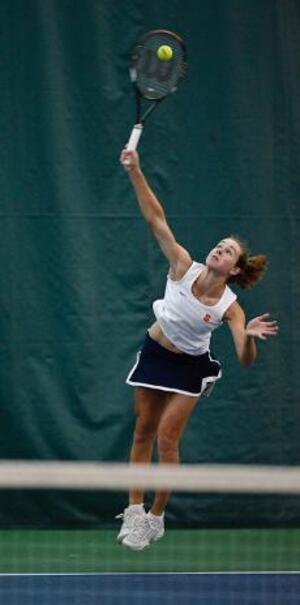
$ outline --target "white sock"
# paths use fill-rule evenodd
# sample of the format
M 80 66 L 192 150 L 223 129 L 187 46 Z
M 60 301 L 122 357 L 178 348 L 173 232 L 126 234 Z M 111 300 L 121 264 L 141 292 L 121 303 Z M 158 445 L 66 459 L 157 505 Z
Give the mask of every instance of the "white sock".
M 157 524 L 159 523 L 160 524 L 163 522 L 164 518 L 164 513 L 163 513 L 160 515 L 155 515 L 149 511 L 148 514 L 148 516 L 150 523 Z
M 144 512 L 144 504 L 142 503 L 140 504 L 129 504 L 127 508 L 133 511 L 140 512 Z

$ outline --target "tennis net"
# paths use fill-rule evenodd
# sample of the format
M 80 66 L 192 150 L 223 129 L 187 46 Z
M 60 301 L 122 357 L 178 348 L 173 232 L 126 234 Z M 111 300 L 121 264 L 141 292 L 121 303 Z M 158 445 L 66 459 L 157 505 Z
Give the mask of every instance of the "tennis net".
M 166 605 L 176 600 L 178 605 L 196 604 L 207 605 L 295 605 L 300 603 L 300 467 L 211 465 L 151 466 L 103 463 L 1 461 L 0 466 L 1 529 L 0 534 L 0 603 L 4 605 L 63 604 L 67 603 L 89 605 L 152 605 L 165 601 Z M 118 544 L 116 540 L 120 522 L 114 518 L 126 506 L 128 489 L 146 490 L 146 510 L 150 505 L 150 497 L 154 490 L 172 490 L 172 495 L 166 514 L 166 532 L 163 538 L 144 550 L 136 552 Z M 186 508 L 190 515 L 181 514 Z

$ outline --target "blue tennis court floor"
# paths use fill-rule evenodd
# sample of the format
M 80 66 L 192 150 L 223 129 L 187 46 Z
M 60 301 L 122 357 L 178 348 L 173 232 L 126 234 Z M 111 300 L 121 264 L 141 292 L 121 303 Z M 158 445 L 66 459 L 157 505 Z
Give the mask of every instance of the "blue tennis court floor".
M 300 573 L 175 573 L 103 574 L 28 574 L 24 575 L 16 574 L 0 575 L 0 605 L 164 605 L 300 605 Z

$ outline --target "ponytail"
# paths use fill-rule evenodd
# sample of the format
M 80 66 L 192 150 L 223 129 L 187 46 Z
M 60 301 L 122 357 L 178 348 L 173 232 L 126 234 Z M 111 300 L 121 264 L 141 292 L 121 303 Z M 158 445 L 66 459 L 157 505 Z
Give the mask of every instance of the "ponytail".
M 241 248 L 242 252 L 236 264 L 240 269 L 239 273 L 230 277 L 227 281 L 231 283 L 235 282 L 239 286 L 244 289 L 251 288 L 263 277 L 267 267 L 267 257 L 264 255 L 260 255 L 250 256 L 248 250 L 247 244 L 237 236 L 229 236 L 238 243 Z

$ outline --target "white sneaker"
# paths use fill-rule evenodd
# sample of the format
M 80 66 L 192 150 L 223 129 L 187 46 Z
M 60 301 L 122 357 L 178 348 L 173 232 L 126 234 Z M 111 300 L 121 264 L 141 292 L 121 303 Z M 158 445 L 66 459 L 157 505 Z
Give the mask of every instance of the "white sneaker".
M 123 519 L 122 525 L 119 533 L 116 540 L 120 543 L 122 543 L 124 539 L 133 529 L 137 520 L 146 516 L 146 514 L 144 510 L 143 505 L 129 505 L 123 512 L 115 517 L 117 519 Z
M 153 520 L 153 515 L 149 514 L 136 518 L 135 523 L 133 528 L 122 541 L 122 544 L 136 551 L 142 550 L 150 545 L 151 542 L 159 540 L 164 534 L 164 519 L 163 515 Z
M 153 515 L 150 511 L 147 514 L 147 515 L 153 534 L 151 541 L 156 541 L 162 538 L 165 532 L 164 519 L 164 513 L 160 516 Z

